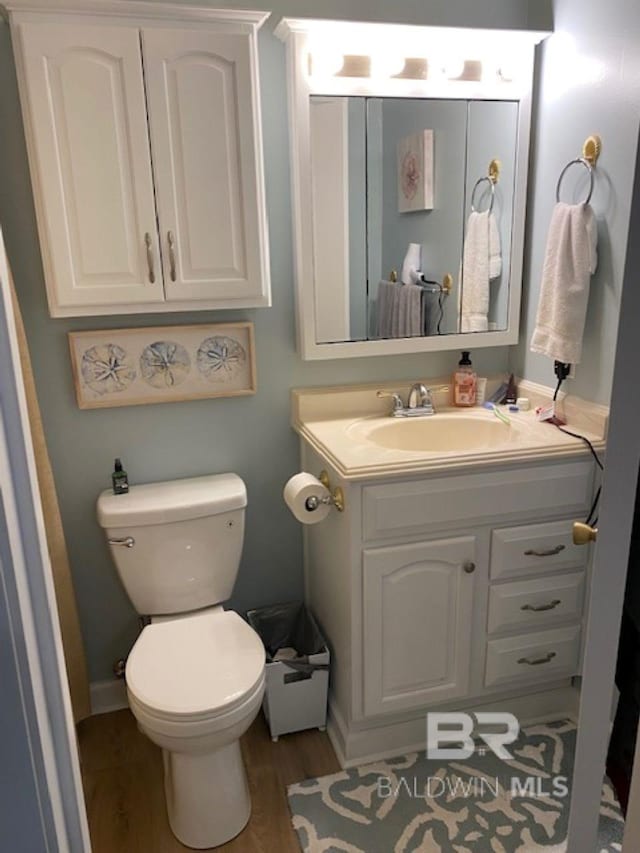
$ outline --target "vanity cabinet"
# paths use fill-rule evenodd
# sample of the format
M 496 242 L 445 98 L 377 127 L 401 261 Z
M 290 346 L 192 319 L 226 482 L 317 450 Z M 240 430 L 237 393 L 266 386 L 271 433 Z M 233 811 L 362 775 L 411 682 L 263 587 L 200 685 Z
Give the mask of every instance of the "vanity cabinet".
M 306 597 L 333 649 L 329 731 L 343 765 L 423 748 L 425 713 L 431 709 L 511 711 L 522 721 L 570 715 L 577 708 L 577 693 L 570 679 L 580 673 L 583 625 L 587 601 L 589 549 L 572 544 L 572 521 L 587 517 L 594 491 L 594 464 L 583 456 L 504 464 L 402 477 L 390 475 L 369 479 L 344 479 L 317 450 L 302 441 L 302 468 L 313 471 L 328 469 L 332 485 L 343 488 L 346 509 L 305 530 Z
M 264 13 L 163 8 L 156 18 L 109 13 L 108 3 L 103 14 L 48 14 L 29 11 L 18 1 L 9 7 L 50 311 L 52 317 L 260 306 L 271 304 L 262 158 L 256 38 Z
M 473 535 L 384 548 L 365 549 L 363 553 L 363 601 L 367 603 L 363 611 L 363 674 L 365 715 L 405 710 L 464 695 L 468 691 L 471 634 L 466 630 L 471 621 L 474 598 L 474 578 L 476 554 L 476 541 Z

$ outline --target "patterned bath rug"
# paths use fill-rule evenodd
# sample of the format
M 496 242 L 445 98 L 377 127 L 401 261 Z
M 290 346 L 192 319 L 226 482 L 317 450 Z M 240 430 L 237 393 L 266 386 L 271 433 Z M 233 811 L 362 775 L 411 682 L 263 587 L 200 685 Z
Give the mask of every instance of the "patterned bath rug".
M 517 740 L 508 747 L 513 759 L 501 760 L 491 750 L 479 749 L 469 758 L 457 761 L 429 760 L 422 751 L 290 785 L 288 795 L 293 824 L 303 853 L 561 853 L 565 851 L 570 802 L 570 786 L 577 730 L 574 722 L 562 721 L 523 728 Z M 597 853 L 611 853 L 622 850 L 623 818 L 611 784 L 605 779 L 602 792 Z

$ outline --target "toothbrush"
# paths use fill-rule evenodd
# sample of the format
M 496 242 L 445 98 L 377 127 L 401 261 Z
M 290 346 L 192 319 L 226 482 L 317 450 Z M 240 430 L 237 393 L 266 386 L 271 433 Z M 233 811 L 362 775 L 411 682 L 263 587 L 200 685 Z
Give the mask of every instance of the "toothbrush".
M 511 422 L 509 417 L 497 407 L 493 402 L 487 402 L 484 404 L 485 408 L 492 410 L 496 417 L 508 426 Z

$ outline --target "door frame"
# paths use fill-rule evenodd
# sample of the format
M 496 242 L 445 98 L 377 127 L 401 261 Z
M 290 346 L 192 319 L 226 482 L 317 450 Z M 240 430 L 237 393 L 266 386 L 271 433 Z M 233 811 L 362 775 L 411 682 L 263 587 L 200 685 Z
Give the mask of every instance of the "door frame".
M 626 258 L 621 299 L 605 467 L 599 516 L 599 532 L 594 554 L 590 594 L 591 605 L 587 623 L 583 677 L 580 698 L 578 731 L 573 779 L 567 853 L 583 853 L 595 850 L 601 793 L 610 732 L 610 720 L 618 646 L 640 462 L 640 397 L 634 382 L 637 371 L 637 319 L 640 315 L 640 289 L 637 285 L 637 270 L 640 266 L 640 243 L 630 237 L 640 233 L 640 147 L 635 174 Z M 636 853 L 640 845 L 625 836 L 624 853 Z M 628 815 L 630 825 L 637 822 Z
M 11 614 L 16 666 L 21 684 L 23 712 L 33 758 L 33 773 L 40 800 L 44 832 L 50 849 L 78 853 L 91 850 L 72 709 L 66 675 L 62 643 L 26 404 L 4 245 L 0 229 L 0 479 L 12 564 L 5 567 L 18 607 Z

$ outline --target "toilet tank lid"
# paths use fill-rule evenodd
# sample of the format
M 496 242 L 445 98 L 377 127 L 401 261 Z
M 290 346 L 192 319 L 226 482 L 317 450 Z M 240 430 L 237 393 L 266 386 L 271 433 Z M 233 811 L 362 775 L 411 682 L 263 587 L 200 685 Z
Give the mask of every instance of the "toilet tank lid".
M 247 503 L 246 486 L 237 474 L 227 473 L 170 481 L 131 486 L 127 494 L 114 495 L 111 490 L 106 490 L 99 495 L 97 503 L 97 515 L 99 524 L 104 528 L 150 525 L 198 518 L 244 508 Z

